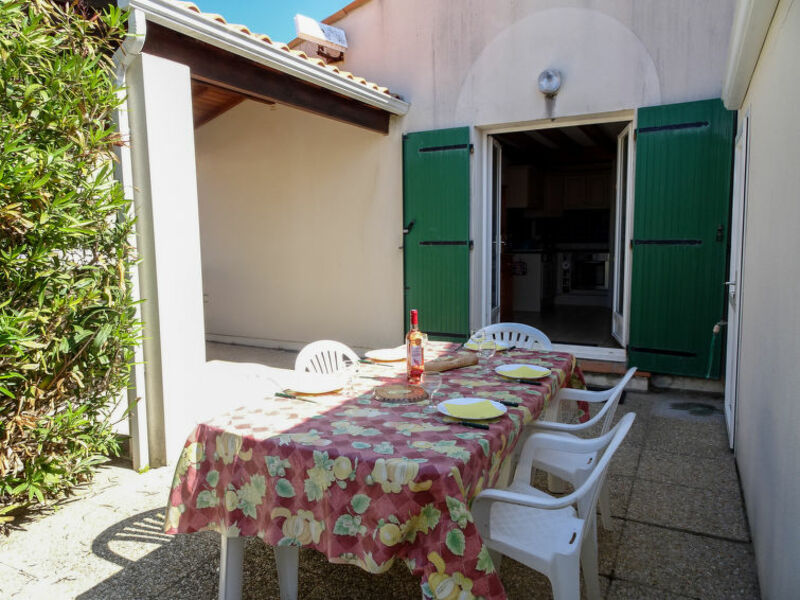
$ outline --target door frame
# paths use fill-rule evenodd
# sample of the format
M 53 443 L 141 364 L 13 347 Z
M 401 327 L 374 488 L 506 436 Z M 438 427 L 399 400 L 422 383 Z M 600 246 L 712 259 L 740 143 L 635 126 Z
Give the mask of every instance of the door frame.
M 740 345 L 741 339 L 742 307 L 742 287 L 744 272 L 744 254 L 746 239 L 746 232 L 749 177 L 750 107 L 744 111 L 738 125 L 738 129 L 734 147 L 734 177 L 733 184 L 737 185 L 736 170 L 741 169 L 737 187 L 742 191 L 738 194 L 736 187 L 732 187 L 731 200 L 731 248 L 730 246 L 726 302 L 728 306 L 724 398 L 725 416 L 730 448 L 734 449 L 736 425 L 736 413 L 738 394 Z M 735 292 L 736 310 L 735 320 L 730 317 L 730 294 Z M 734 276 L 730 273 L 734 267 L 734 259 L 737 259 L 738 273 Z M 734 225 L 737 225 L 736 229 L 738 245 L 733 245 Z M 737 153 L 741 142 L 741 155 Z M 732 291 L 729 285 L 732 281 L 734 286 Z
M 476 170 L 480 178 L 473 187 L 472 203 L 477 209 L 472 213 L 480 222 L 473 221 L 471 227 L 476 243 L 478 255 L 474 257 L 475 267 L 473 273 L 477 276 L 471 277 L 471 306 L 478 308 L 471 313 L 471 329 L 485 326 L 491 322 L 491 249 L 492 239 L 490 221 L 492 214 L 492 136 L 505 133 L 624 121 L 629 121 L 633 132 L 636 128 L 637 109 L 624 110 L 550 119 L 543 119 L 511 124 L 501 124 L 476 126 L 477 144 L 480 154 L 480 168 Z M 627 358 L 626 349 L 590 346 L 554 344 L 556 350 L 569 352 L 579 358 L 624 362 Z M 632 218 L 634 203 L 633 193 L 628 200 L 628 210 Z M 630 318 L 629 311 L 626 317 L 626 329 Z M 630 289 L 630 279 L 626 286 Z
M 497 223 L 496 235 L 492 231 L 494 227 L 489 227 L 490 245 L 490 292 L 489 296 L 490 322 L 494 322 L 495 316 L 499 319 L 501 308 L 501 266 L 503 249 L 501 241 L 502 237 L 501 209 L 502 201 L 502 144 L 494 138 L 489 138 L 491 144 L 490 173 L 490 194 L 494 197 L 489 201 L 492 202 L 490 223 Z M 494 159 L 496 151 L 499 165 L 496 165 Z M 491 286 L 496 282 L 496 290 L 492 291 Z M 494 265 L 492 266 L 492 256 L 494 256 Z
M 614 282 L 612 304 L 612 334 L 626 349 L 629 341 L 629 331 L 631 292 L 632 265 L 633 255 L 631 242 L 633 238 L 633 216 L 635 207 L 632 202 L 635 191 L 635 124 L 632 120 L 619 134 L 617 140 L 617 169 L 616 178 L 614 226 L 615 238 L 613 277 Z M 623 252 L 625 257 L 624 272 L 621 274 L 624 286 L 622 301 L 622 313 L 621 334 L 618 338 L 614 331 L 616 314 L 617 284 L 620 279 L 619 266 L 619 256 Z M 622 171 L 619 162 L 622 156 L 620 139 L 627 134 L 626 177 L 623 183 L 621 175 Z M 621 189 L 621 184 L 625 184 L 625 215 L 619 215 Z M 620 225 L 625 222 L 625 239 L 619 240 Z

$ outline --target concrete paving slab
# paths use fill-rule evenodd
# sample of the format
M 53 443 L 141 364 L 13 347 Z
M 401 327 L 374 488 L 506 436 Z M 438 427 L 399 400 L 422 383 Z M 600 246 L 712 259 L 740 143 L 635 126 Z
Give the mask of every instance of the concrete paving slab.
M 692 488 L 672 484 L 655 482 L 637 478 L 634 485 L 627 513 L 628 519 L 746 542 L 750 540 L 742 503 L 737 490 L 733 493 L 701 488 Z
M 630 582 L 704 600 L 727 600 L 760 598 L 751 544 L 729 541 L 628 521 L 626 525 L 615 571 L 616 576 Z
M 211 342 L 206 342 L 206 361 L 221 360 L 236 362 L 249 362 L 258 363 L 278 368 L 293 369 L 297 355 L 297 351 L 271 349 L 255 347 Z
M 615 579 L 611 584 L 605 600 L 693 600 L 692 598 L 658 589 L 621 580 Z
M 624 518 L 627 515 L 629 502 L 634 481 L 634 477 L 629 477 L 617 475 L 607 475 L 607 482 L 609 489 L 611 513 L 613 517 L 620 517 Z
M 610 464 L 608 473 L 611 475 L 618 475 L 632 477 L 637 474 L 638 467 L 642 446 L 631 442 L 625 441 L 619 448 L 613 457 Z
M 649 419 L 644 445 L 646 450 L 651 450 L 704 458 L 714 458 L 729 454 L 727 434 L 723 426 L 716 422 L 683 420 L 679 419 L 653 416 Z
M 664 483 L 715 490 L 722 494 L 739 495 L 739 484 L 735 466 L 735 461 L 732 453 L 722 453 L 711 458 L 693 457 L 689 459 L 684 455 L 674 454 L 647 449 L 641 453 L 637 471 L 635 475 L 643 479 Z
M 598 516 L 597 528 L 598 538 L 598 567 L 600 575 L 612 576 L 614 570 L 625 524 L 624 520 L 616 518 L 611 519 L 612 528 L 608 531 L 603 527 Z
M 0 563 L 0 598 L 12 598 L 20 594 L 26 587 L 36 583 L 37 577 L 33 574 L 29 574 L 14 567 Z

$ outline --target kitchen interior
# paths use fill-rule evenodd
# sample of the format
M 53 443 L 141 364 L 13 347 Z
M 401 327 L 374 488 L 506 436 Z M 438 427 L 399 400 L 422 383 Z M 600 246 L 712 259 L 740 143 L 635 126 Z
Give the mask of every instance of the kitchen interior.
M 555 343 L 616 348 L 621 347 L 612 335 L 612 299 L 613 295 L 617 137 L 628 123 L 619 122 L 534 130 L 494 135 L 502 148 L 500 215 L 501 230 L 500 319 L 532 325 L 541 330 Z

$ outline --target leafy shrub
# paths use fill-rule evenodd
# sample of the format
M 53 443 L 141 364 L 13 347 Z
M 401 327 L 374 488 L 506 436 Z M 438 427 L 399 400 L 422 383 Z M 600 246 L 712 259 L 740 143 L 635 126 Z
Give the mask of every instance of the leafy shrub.
M 111 52 L 124 34 L 124 14 L 116 9 L 91 17 L 77 13 L 70 2 L 64 8 L 45 0 L 0 0 L 0 506 L 23 505 L 39 503 L 88 478 L 94 465 L 119 449 L 108 418 L 127 385 L 131 349 L 140 334 L 126 273 L 135 260 L 129 240 L 132 226 L 121 187 L 113 178 L 113 150 L 120 142 L 111 118 L 120 101 L 114 79 Z

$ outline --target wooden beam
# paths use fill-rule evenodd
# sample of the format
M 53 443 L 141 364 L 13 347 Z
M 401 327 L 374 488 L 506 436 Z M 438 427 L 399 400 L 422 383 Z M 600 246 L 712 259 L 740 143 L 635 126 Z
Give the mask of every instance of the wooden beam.
M 579 149 L 584 148 L 579 143 L 559 129 L 557 128 L 546 128 L 542 129 L 537 129 L 536 132 L 555 144 L 561 149 Z
M 231 98 L 224 103 L 217 104 L 212 110 L 207 111 L 201 115 L 195 115 L 194 124 L 195 129 L 214 119 L 241 103 L 246 99 L 244 96 L 236 96 Z
M 188 66 L 193 79 L 227 89 L 256 100 L 280 103 L 323 116 L 385 134 L 389 128 L 389 113 L 366 105 L 273 69 L 268 68 L 238 56 L 153 23 L 149 23 L 143 52 L 178 62 Z
M 616 140 L 611 140 L 599 126 L 587 125 L 579 125 L 578 128 L 582 133 L 598 146 L 604 149 L 616 151 Z

